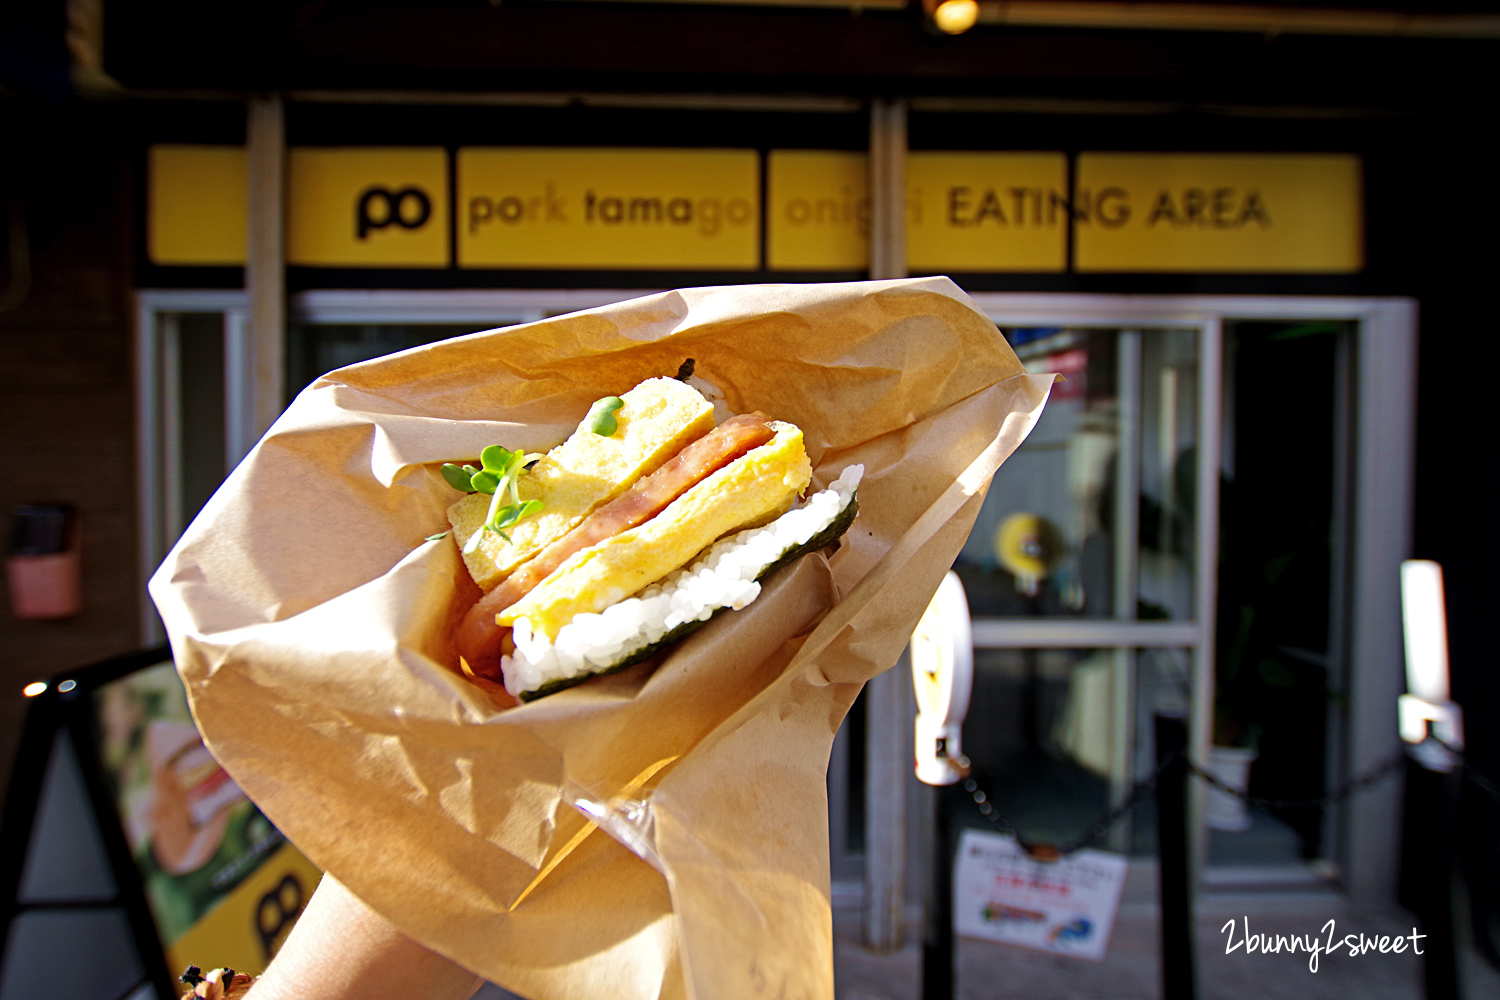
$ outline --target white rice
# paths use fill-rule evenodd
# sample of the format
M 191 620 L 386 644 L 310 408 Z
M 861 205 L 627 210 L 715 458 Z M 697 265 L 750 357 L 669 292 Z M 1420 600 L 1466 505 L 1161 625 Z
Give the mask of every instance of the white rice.
M 740 610 L 755 600 L 761 590 L 756 578 L 787 552 L 805 543 L 830 526 L 851 501 L 865 469 L 862 464 L 847 466 L 833 484 L 769 524 L 727 536 L 714 544 L 693 562 L 599 613 L 583 613 L 561 628 L 554 642 L 534 632 L 527 618 L 518 619 L 513 626 L 514 655 L 501 658 L 506 689 L 514 696 L 536 691 L 552 682 L 600 673 L 687 622 L 705 621 L 721 608 Z

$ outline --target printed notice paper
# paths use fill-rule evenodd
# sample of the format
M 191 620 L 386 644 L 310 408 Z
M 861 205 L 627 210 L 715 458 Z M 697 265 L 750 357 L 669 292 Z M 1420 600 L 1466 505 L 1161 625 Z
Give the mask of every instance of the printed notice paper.
M 1123 856 L 1085 849 L 1053 862 L 1034 861 L 1012 839 L 996 834 L 970 829 L 963 832 L 955 874 L 954 899 L 954 927 L 957 934 L 1093 960 L 1104 958 L 1128 864 Z

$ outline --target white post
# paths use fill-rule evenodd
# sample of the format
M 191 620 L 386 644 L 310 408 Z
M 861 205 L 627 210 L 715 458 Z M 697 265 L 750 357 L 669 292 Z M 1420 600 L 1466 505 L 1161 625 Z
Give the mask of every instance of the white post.
M 907 152 L 907 106 L 905 101 L 876 99 L 871 104 L 871 125 L 869 158 L 871 213 L 870 224 L 870 279 L 906 277 L 906 193 L 905 164 Z
M 866 686 L 866 786 L 864 882 L 864 943 L 871 950 L 886 952 L 902 947 L 906 884 L 905 787 L 910 766 L 913 709 L 903 670 L 898 667 L 873 678 Z M 869 157 L 871 206 L 870 273 L 872 280 L 905 276 L 905 196 L 906 106 L 903 100 L 872 101 Z
M 284 349 L 286 316 L 284 235 L 286 154 L 283 102 L 278 96 L 251 99 L 247 117 L 247 180 L 248 202 L 245 286 L 249 302 L 245 402 L 250 439 L 259 438 L 282 411 L 284 399 Z

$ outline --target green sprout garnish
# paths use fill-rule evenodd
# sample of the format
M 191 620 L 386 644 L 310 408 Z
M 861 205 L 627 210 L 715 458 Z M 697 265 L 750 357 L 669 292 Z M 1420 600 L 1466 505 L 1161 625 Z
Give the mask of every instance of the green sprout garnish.
M 426 536 L 424 540 L 429 542 L 441 540 L 447 536 L 447 532 L 446 531 L 438 533 L 432 535 Z
M 597 435 L 609 437 L 617 431 L 618 423 L 615 414 L 623 405 L 623 400 L 616 395 L 600 399 L 593 404 L 582 425 Z
M 542 507 L 541 501 L 534 499 L 523 502 L 519 496 L 517 482 L 520 475 L 530 464 L 543 456 L 508 450 L 496 444 L 484 449 L 480 457 L 481 467 L 448 463 L 442 466 L 442 475 L 449 485 L 466 492 L 478 492 L 492 496 L 483 528 L 472 535 L 465 547 L 466 553 L 476 548 L 483 532 L 497 533 L 509 543 L 510 539 L 504 530 Z
M 480 471 L 473 466 L 467 464 L 461 467 L 455 464 L 447 463 L 442 466 L 442 474 L 446 482 L 454 488 L 464 492 L 475 492 L 474 488 L 471 484 L 472 476 Z

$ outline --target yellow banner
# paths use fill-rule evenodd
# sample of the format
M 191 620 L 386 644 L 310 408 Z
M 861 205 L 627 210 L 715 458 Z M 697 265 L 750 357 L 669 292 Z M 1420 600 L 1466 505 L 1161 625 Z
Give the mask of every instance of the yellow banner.
M 147 252 L 151 261 L 160 265 L 243 265 L 246 253 L 247 221 L 246 155 L 243 146 L 206 146 L 156 145 L 148 150 L 147 209 Z
M 864 153 L 803 150 L 772 150 L 768 161 L 767 266 L 774 270 L 866 270 L 869 260 L 869 203 L 867 158 Z
M 913 152 L 907 159 L 907 209 L 908 267 L 913 273 L 954 272 L 1049 272 L 1065 270 L 1068 217 L 1066 198 L 1067 162 L 1063 153 L 963 152 Z
M 458 153 L 458 262 L 465 267 L 691 269 L 759 268 L 759 167 L 757 153 L 747 150 L 471 148 Z M 1362 168 L 1358 156 L 1334 154 L 1177 154 L 1087 153 L 1078 157 L 1073 199 L 1074 259 L 1078 271 L 1169 272 L 1354 273 L 1363 267 Z M 915 152 L 907 160 L 908 262 L 913 272 L 1056 272 L 1066 268 L 1069 204 L 1063 153 Z M 290 264 L 355 267 L 441 267 L 449 265 L 449 192 L 446 152 L 438 148 L 294 149 L 290 153 L 287 247 Z M 775 270 L 861 270 L 867 266 L 869 210 L 865 155 L 852 152 L 777 150 L 768 159 L 767 266 Z M 164 265 L 239 265 L 244 263 L 246 231 L 245 153 L 241 147 L 160 145 L 149 149 L 147 248 L 151 261 Z
M 320 148 L 291 150 L 289 160 L 287 218 L 287 262 L 294 265 L 361 267 L 446 267 L 449 262 L 449 226 L 447 152 L 440 148 Z
M 168 969 L 175 974 L 191 964 L 207 969 L 224 966 L 258 975 L 278 950 L 322 877 L 318 869 L 290 844 L 285 844 L 258 866 L 254 872 L 167 949 Z
M 1075 264 L 1078 271 L 1167 272 L 1354 273 L 1363 267 L 1361 162 L 1357 156 L 1330 154 L 1155 154 L 1087 153 L 1079 155 L 1075 188 Z
M 459 264 L 464 267 L 540 268 L 751 269 L 759 268 L 759 155 L 753 150 L 494 148 L 465 148 L 458 152 Z

